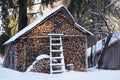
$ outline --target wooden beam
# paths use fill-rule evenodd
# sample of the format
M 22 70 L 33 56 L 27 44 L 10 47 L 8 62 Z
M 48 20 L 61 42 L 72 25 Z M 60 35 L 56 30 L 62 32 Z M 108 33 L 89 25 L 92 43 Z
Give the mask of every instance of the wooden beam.
M 31 37 L 20 37 L 21 39 L 32 38 L 49 38 L 49 36 L 35 36 Z M 62 37 L 84 37 L 84 35 L 65 35 Z

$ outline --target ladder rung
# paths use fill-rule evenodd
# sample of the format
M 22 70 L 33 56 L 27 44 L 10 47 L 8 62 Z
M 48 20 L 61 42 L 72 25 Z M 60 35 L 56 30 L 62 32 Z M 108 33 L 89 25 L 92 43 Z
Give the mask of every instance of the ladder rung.
M 52 33 L 47 35 L 52 36 L 63 36 L 65 34 L 60 33 L 62 34 L 56 34 Z
M 63 50 L 52 50 L 49 52 L 63 52 Z
M 53 61 L 55 59 L 63 59 L 63 57 L 52 57 Z
M 60 70 L 55 70 L 51 72 L 54 73 L 61 73 L 65 71 Z
M 53 43 L 49 45 L 54 46 L 61 46 L 63 44 L 58 43 L 60 44 Z
M 51 40 L 60 40 L 60 38 L 51 38 Z
M 52 63 L 51 66 L 62 66 L 64 64 L 60 63 Z

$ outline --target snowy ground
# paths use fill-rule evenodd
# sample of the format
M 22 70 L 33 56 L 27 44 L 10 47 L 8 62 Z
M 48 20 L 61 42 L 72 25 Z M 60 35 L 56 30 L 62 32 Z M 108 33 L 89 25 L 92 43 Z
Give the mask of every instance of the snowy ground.
M 49 74 L 38 73 L 26 72 L 25 73 L 19 72 L 13 70 L 0 67 L 0 80 L 120 80 L 120 70 L 112 71 L 114 70 L 99 70 L 92 68 L 87 71 L 89 72 L 77 72 L 73 71 L 67 72 L 60 74 L 51 75 Z M 1 64 L 2 60 L 0 57 L 0 62 Z

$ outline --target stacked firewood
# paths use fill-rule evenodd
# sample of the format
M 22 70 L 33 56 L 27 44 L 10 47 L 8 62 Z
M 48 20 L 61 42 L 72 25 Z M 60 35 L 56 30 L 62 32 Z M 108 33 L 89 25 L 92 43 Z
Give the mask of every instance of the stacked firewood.
M 53 32 L 54 33 L 63 33 L 65 36 L 62 37 L 63 43 L 64 54 L 65 60 L 65 65 L 69 64 L 73 64 L 74 66 L 74 70 L 79 71 L 86 71 L 86 54 L 85 56 L 86 48 L 86 35 L 81 31 L 77 29 L 77 28 L 65 20 L 63 19 L 67 17 L 63 15 L 65 14 L 59 14 L 56 18 L 55 20 L 51 18 L 43 23 L 36 25 L 36 27 L 27 34 L 21 37 L 16 44 L 17 48 L 17 69 L 20 71 L 25 71 L 25 69 L 31 65 L 35 60 L 35 59 L 38 55 L 45 54 L 49 55 L 50 51 L 49 46 L 49 39 L 48 35 L 52 30 Z M 49 73 L 48 65 L 49 60 L 40 60 L 42 61 L 37 61 L 39 62 L 34 65 L 36 65 L 33 70 L 33 71 L 37 71 L 41 72 Z M 58 20 L 57 22 L 57 18 L 59 18 L 60 22 L 65 21 L 66 21 L 63 25 L 59 26 L 54 26 L 60 24 Z M 41 66 L 43 65 L 47 65 L 45 66 L 47 70 L 43 71 L 42 72 L 43 67 L 40 67 L 40 68 L 37 66 Z M 53 21 L 55 22 L 52 22 Z M 73 36 L 70 36 L 71 35 Z M 38 71 L 37 69 L 38 68 Z
M 44 23 L 36 25 L 36 28 L 35 28 L 30 32 L 27 34 L 27 37 L 36 36 L 47 36 L 50 31 L 51 33 L 52 25 L 52 21 L 50 20 L 48 20 Z
M 85 40 L 85 36 L 73 37 L 69 37 L 69 36 L 67 37 L 62 37 L 63 39 L 63 46 L 65 59 L 65 63 L 66 65 L 69 64 L 74 64 L 74 70 L 77 71 L 86 71 L 86 57 L 85 53 L 86 49 Z M 49 55 L 49 38 L 33 38 L 31 39 L 27 38 L 29 39 L 27 43 L 28 44 L 30 45 L 25 45 L 27 46 L 26 49 L 26 53 L 25 50 L 25 46 L 20 45 L 19 44 L 19 49 L 23 49 L 20 51 L 23 51 L 18 53 L 20 53 L 18 57 L 18 61 L 19 59 L 18 64 L 19 62 L 18 66 L 19 64 L 18 68 L 22 68 L 23 66 L 23 69 L 19 69 L 23 71 L 24 69 L 24 72 L 26 68 L 32 64 L 32 62 L 34 62 L 36 57 L 41 54 L 45 54 Z M 53 56 L 57 56 L 55 53 Z M 41 63 L 43 61 L 40 61 L 40 65 Z M 24 46 L 24 50 L 23 48 Z M 42 72 L 44 72 L 43 70 Z
M 79 30 L 75 27 L 70 24 L 66 23 L 60 27 L 56 28 L 54 33 L 63 33 L 65 35 L 80 35 L 83 36 L 81 35 L 85 36 L 83 34 L 85 33 L 81 32 L 79 31 L 81 30 Z
M 72 38 L 68 37 L 66 38 L 64 38 L 63 41 L 63 46 L 65 59 L 65 63 L 66 65 L 69 64 L 73 64 L 74 66 L 74 70 L 77 71 L 86 71 L 86 57 L 85 53 L 86 49 L 85 41 L 83 39 L 83 42 L 81 38 L 85 38 L 83 37 L 73 37 L 75 38 L 71 37 Z
M 49 58 L 45 58 L 40 60 L 39 60 L 34 64 L 32 69 L 30 70 L 33 72 L 48 73 L 50 73 L 50 68 L 49 61 L 50 63 Z
M 19 71 L 25 71 L 27 67 L 26 66 L 26 45 L 23 44 L 25 43 L 17 43 L 16 46 L 16 53 L 20 53 L 19 54 L 15 54 L 16 58 L 16 69 Z M 20 40 L 20 42 L 23 42 L 23 40 Z
M 46 73 L 50 74 L 50 59 L 48 58 L 45 58 L 35 61 L 35 65 L 34 63 L 33 66 L 31 70 L 29 71 L 34 72 Z M 54 66 L 53 69 L 54 70 L 58 70 L 60 68 L 58 66 Z M 56 61 L 53 61 L 53 63 L 56 63 Z
M 20 54 L 16 54 L 17 58 L 16 56 L 17 60 L 16 58 L 17 62 L 16 60 L 16 66 L 18 71 L 26 71 L 26 70 L 32 63 L 33 61 L 34 63 L 35 59 L 38 55 L 45 54 L 49 55 L 49 37 L 47 38 L 43 38 L 45 37 L 41 38 L 43 37 L 39 38 L 22 38 L 18 40 L 20 40 L 16 45 L 17 50 L 16 48 L 17 52 L 18 53 Z

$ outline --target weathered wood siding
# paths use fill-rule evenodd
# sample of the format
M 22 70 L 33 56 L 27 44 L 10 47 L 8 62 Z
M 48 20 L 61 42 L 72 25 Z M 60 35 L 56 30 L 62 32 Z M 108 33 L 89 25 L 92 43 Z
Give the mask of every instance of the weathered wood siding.
M 13 43 L 6 45 L 5 48 L 5 54 L 6 52 L 4 63 L 3 61 L 3 66 L 7 68 L 16 69 L 16 48 Z
M 103 60 L 103 64 L 102 68 L 107 69 L 111 69 L 115 70 L 120 69 L 120 41 L 111 46 L 106 50 L 106 52 L 105 56 Z

